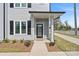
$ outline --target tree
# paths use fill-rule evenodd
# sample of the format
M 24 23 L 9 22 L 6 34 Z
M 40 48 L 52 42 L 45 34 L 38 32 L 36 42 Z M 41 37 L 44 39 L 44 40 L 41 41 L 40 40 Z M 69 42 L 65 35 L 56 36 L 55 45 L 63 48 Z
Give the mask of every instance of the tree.
M 65 23 L 65 27 L 64 25 L 65 30 L 71 30 L 71 27 L 68 23 L 68 21 L 63 22 Z

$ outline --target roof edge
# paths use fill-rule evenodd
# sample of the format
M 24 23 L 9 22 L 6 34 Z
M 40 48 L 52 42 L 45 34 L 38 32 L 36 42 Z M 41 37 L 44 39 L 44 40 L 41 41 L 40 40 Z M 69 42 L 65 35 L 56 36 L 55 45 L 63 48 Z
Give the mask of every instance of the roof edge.
M 52 11 L 54 12 L 50 11 L 29 11 L 29 13 L 66 13 L 63 11 Z

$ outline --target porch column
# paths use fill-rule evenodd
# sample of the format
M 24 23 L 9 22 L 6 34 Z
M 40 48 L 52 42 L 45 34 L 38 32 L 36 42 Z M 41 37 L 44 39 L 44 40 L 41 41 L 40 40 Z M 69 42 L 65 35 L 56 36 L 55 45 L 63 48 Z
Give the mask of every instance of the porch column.
M 32 39 L 34 39 L 34 18 L 31 14 L 31 31 Z
M 51 15 L 49 18 L 49 38 L 51 42 L 54 42 L 54 29 L 53 18 Z

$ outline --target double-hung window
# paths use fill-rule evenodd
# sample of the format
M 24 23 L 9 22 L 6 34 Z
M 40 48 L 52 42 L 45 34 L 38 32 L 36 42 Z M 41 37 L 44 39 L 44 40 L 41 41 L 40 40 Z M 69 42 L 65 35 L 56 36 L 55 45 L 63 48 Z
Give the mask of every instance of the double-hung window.
M 21 23 L 21 33 L 24 34 L 26 33 L 26 23 L 27 22 L 23 21 Z
M 19 34 L 26 34 L 26 21 L 10 21 L 10 35 Z M 31 21 L 27 21 L 27 34 L 30 35 L 31 35 Z
M 26 7 L 31 8 L 31 3 L 10 3 L 10 8 L 28 8 Z
M 26 34 L 26 21 L 15 21 L 15 34 Z
M 26 3 L 15 3 L 14 6 L 15 4 L 15 8 L 26 8 Z
M 26 7 L 26 3 L 21 3 L 21 7 Z
M 15 3 L 15 7 L 20 7 L 20 3 Z
M 16 34 L 20 34 L 20 23 L 21 22 L 17 21 L 15 23 L 15 32 Z

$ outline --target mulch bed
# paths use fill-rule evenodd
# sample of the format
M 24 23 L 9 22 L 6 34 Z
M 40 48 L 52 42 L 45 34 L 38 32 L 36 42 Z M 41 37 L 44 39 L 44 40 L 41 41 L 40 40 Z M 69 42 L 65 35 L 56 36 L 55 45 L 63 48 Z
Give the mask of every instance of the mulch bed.
M 60 50 L 56 45 L 52 46 L 49 46 L 49 42 L 48 44 L 47 42 L 45 43 L 48 50 L 48 52 L 59 52 Z
M 17 42 L 15 43 L 0 43 L 0 52 L 30 52 L 32 48 L 34 42 L 33 41 L 29 47 L 28 47 L 24 45 L 24 43 Z

